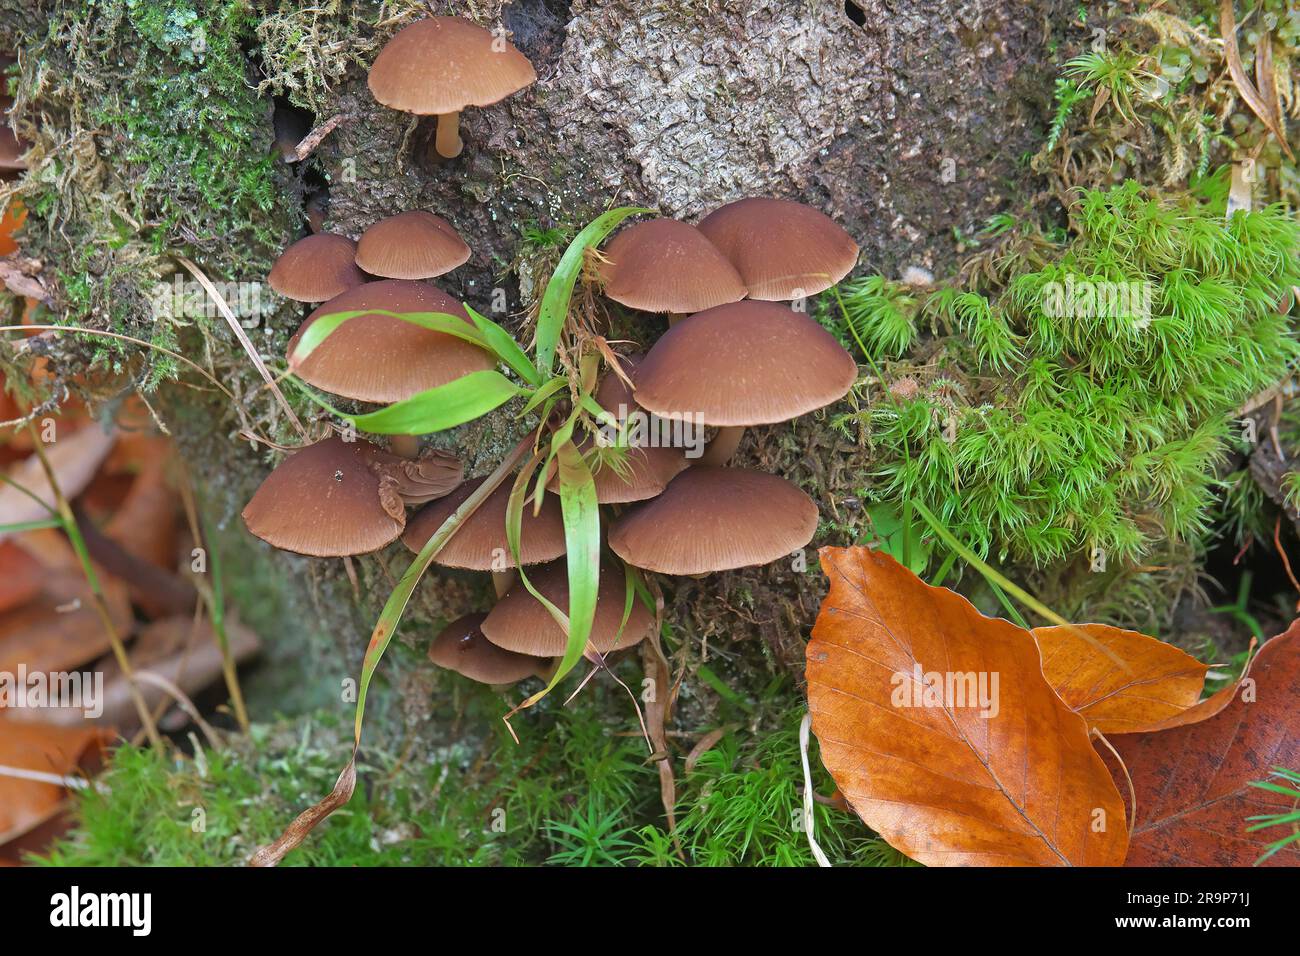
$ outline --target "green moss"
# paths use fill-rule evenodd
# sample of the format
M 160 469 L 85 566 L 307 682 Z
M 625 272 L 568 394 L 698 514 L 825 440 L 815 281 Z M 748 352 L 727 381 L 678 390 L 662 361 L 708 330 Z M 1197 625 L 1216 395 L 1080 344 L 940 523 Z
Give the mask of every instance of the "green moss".
M 1083 192 L 1073 213 L 1074 231 L 1069 241 L 1014 260 L 1004 281 L 984 292 L 954 285 L 923 297 L 899 296 L 884 283 L 859 282 L 845 287 L 842 320 L 873 355 L 886 356 L 899 340 L 899 326 L 930 326 L 924 365 L 892 367 L 895 379 L 909 376 L 910 388 L 874 400 L 868 409 L 838 419 L 841 429 L 863 428 L 879 459 L 866 491 L 875 498 L 922 501 L 982 553 L 1040 565 L 1097 548 L 1113 561 L 1136 560 L 1162 539 L 1200 539 L 1219 489 L 1214 473 L 1231 435 L 1235 408 L 1278 380 L 1298 355 L 1289 320 L 1276 309 L 1290 285 L 1300 280 L 1294 252 L 1300 245 L 1300 225 L 1279 205 L 1225 217 L 1226 175 L 1220 174 L 1189 194 L 1161 195 L 1130 182 L 1114 189 Z
M 767 865 L 806 866 L 815 864 L 802 825 L 802 785 L 798 739 L 799 714 L 794 714 L 756 738 L 730 733 L 716 747 L 701 756 L 692 773 L 687 775 L 680 834 L 690 859 L 698 865 L 715 866 Z M 909 861 L 840 810 L 818 803 L 814 805 L 815 836 L 822 849 L 836 865 L 893 866 L 906 865 Z M 810 757 L 815 789 L 822 794 L 832 793 L 833 783 L 816 755 L 815 747 Z
M 500 698 L 458 681 L 467 707 L 456 743 L 418 758 L 370 748 L 363 755 L 364 769 L 375 785 L 325 821 L 286 865 L 681 865 L 663 822 L 658 779 L 632 719 L 610 722 L 620 690 L 598 690 L 568 707 L 516 726 L 522 741 L 514 745 L 499 723 Z M 288 819 L 330 790 L 347 746 L 343 716 L 319 716 L 292 726 L 257 726 L 249 739 L 231 739 L 223 751 L 204 750 L 202 761 L 127 747 L 117 750 L 102 793 L 86 792 L 76 798 L 77 829 L 43 858 L 51 865 L 229 865 L 244 862 L 257 846 L 275 838 Z M 679 831 L 687 861 L 695 865 L 808 865 L 813 862 L 799 823 L 802 780 L 797 741 L 797 713 L 758 733 L 733 729 L 686 774 L 679 773 Z M 820 804 L 815 809 L 818 840 L 835 863 L 900 866 L 904 861 L 846 812 Z M 823 794 L 832 787 L 814 752 L 815 784 Z
M 91 110 L 94 121 L 124 138 L 117 158 L 131 166 L 126 172 L 139 201 L 137 221 L 156 223 L 160 234 L 183 222 L 199 242 L 250 242 L 274 248 L 282 237 L 266 223 L 279 200 L 267 130 L 268 104 L 249 89 L 246 60 L 240 43 L 251 41 L 256 20 L 250 6 L 237 0 L 192 6 L 182 0 L 119 0 L 95 4 L 84 22 L 74 15 L 51 30 L 89 28 L 91 38 L 120 58 L 123 65 L 119 88 L 107 90 Z
M 46 23 L 44 33 L 29 44 L 26 73 L 18 80 L 22 96 L 40 104 L 41 125 L 29 131 L 39 151 L 51 156 L 22 181 L 20 194 L 31 215 L 23 243 L 29 252 L 52 263 L 57 321 L 127 334 L 164 347 L 175 347 L 185 322 L 158 315 L 151 298 L 156 283 L 176 267 L 168 258 L 177 251 L 197 261 L 218 280 L 258 281 L 299 221 L 287 173 L 274 164 L 270 150 L 270 102 L 257 96 L 246 48 L 254 42 L 257 19 L 251 5 L 235 0 L 200 5 L 176 0 L 104 0 L 57 5 Z M 146 391 L 177 373 L 169 361 L 125 343 L 100 341 L 95 346 L 78 345 L 75 361 L 118 373 L 128 370 Z

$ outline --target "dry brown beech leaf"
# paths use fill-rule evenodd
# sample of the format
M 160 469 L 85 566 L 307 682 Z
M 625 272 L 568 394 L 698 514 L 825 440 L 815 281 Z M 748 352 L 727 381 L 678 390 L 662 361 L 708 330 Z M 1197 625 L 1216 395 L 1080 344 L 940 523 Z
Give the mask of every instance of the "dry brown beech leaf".
M 1248 817 L 1294 810 L 1294 801 L 1250 785 L 1266 778 L 1273 767 L 1300 768 L 1300 624 L 1298 620 L 1283 634 L 1264 643 L 1251 668 L 1250 678 L 1233 687 L 1227 703 L 1209 718 L 1164 731 L 1114 735 L 1109 738 L 1128 770 L 1136 791 L 1137 811 L 1127 866 L 1251 866 L 1271 843 L 1287 834 L 1282 827 L 1247 833 Z M 1268 858 L 1266 865 L 1300 866 L 1300 846 L 1293 845 Z M 1116 767 L 1117 780 L 1124 776 Z
M 1116 667 L 1112 659 L 1066 627 L 1039 627 L 1032 632 L 1040 647 L 1044 676 L 1067 706 L 1085 718 L 1089 726 L 1104 734 L 1141 731 L 1180 715 L 1198 703 L 1208 667 L 1175 646 L 1134 631 L 1096 624 L 1075 625 L 1128 665 L 1128 671 Z
M 1250 658 L 1237 682 L 1224 687 L 1209 697 L 1184 710 L 1149 725 L 1127 732 L 1154 732 L 1197 723 L 1212 717 L 1224 710 L 1248 683 L 1254 663 L 1254 658 Z M 1253 638 L 1250 647 L 1254 648 Z
M 984 617 L 964 598 L 948 589 L 930 587 L 887 555 L 864 548 L 823 548 L 819 554 L 830 585 L 807 650 L 808 701 L 824 761 L 841 792 L 862 819 L 898 850 L 927 865 L 1121 865 L 1128 843 L 1124 803 L 1104 764 L 1091 746 L 1086 721 L 1063 703 L 1042 675 L 1038 648 L 1031 633 L 1006 621 Z
M 102 728 L 84 726 L 62 728 L 36 724 L 17 724 L 0 715 L 0 765 L 45 774 L 76 776 L 96 770 L 113 735 Z M 60 804 L 66 795 L 66 789 L 60 785 L 5 775 L 0 777 L 0 845 L 22 834 L 30 827 L 39 823 Z

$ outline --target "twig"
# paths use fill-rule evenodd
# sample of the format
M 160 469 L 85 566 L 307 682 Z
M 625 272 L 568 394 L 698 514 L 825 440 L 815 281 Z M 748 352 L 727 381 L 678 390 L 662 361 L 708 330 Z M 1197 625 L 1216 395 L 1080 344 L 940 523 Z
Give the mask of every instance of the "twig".
M 220 562 L 218 552 L 211 545 L 210 536 L 205 535 L 188 471 L 182 465 L 183 475 L 179 483 L 183 505 L 193 540 L 201 546 L 206 547 L 213 584 L 196 581 L 196 586 L 208 608 L 209 616 L 222 656 L 222 671 L 240 729 L 246 735 L 250 729 L 250 723 L 238 677 L 237 668 L 224 623 L 224 604 Z
M 135 679 L 142 683 L 150 684 L 162 690 L 173 698 L 178 706 L 193 720 L 203 733 L 213 750 L 220 750 L 220 743 L 213 728 L 204 719 L 191 699 L 178 685 L 161 675 L 145 669 L 138 672 Z
M 123 675 L 127 679 L 133 701 L 151 743 L 156 748 L 161 749 L 162 743 L 157 728 L 135 681 L 135 677 L 125 647 L 109 612 L 97 575 L 91 562 L 86 544 L 71 508 L 59 485 L 44 449 L 43 443 L 34 425 L 29 422 L 28 427 L 35 451 L 45 472 L 47 480 L 56 499 L 57 509 L 91 590 L 96 611 L 109 638 L 112 649 Z
M 205 274 L 195 264 L 185 257 L 177 255 L 173 257 L 197 279 L 220 311 L 235 336 L 302 439 L 307 440 L 306 430 L 285 398 L 265 364 L 227 303 Z

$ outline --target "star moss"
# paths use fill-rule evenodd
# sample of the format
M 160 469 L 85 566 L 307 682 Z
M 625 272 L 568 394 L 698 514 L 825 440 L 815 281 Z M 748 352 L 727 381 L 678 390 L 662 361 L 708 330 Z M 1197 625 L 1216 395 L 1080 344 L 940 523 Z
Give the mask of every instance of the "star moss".
M 861 423 L 877 453 L 868 488 L 876 497 L 922 501 L 979 551 L 1040 564 L 1097 548 L 1113 560 L 1136 560 L 1159 538 L 1192 539 L 1204 533 L 1218 489 L 1215 471 L 1234 432 L 1235 409 L 1281 378 L 1299 354 L 1289 318 L 1278 309 L 1300 277 L 1296 263 L 1300 226 L 1280 205 L 1226 215 L 1227 181 L 1222 173 L 1179 195 L 1160 195 L 1131 181 L 1115 188 L 1081 192 L 1068 240 L 1017 260 L 1021 268 L 986 293 L 956 286 L 909 296 L 875 276 L 844 288 L 843 332 L 862 341 L 872 360 L 890 358 L 889 345 L 911 342 L 899 323 L 916 330 L 928 324 L 935 337 L 921 346 L 929 360 L 907 370 L 917 388 L 896 389 L 838 424 Z

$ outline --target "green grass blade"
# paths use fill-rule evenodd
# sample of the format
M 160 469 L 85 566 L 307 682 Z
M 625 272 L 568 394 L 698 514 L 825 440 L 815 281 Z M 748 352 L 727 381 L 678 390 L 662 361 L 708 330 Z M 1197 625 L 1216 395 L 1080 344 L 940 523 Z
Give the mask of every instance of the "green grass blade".
M 237 720 L 242 730 L 247 733 L 250 727 L 246 706 L 238 679 L 235 661 L 230 649 L 228 633 L 225 626 L 224 605 L 224 577 L 220 550 L 214 544 L 215 540 L 207 521 L 202 521 L 203 542 L 207 548 L 211 577 L 209 612 L 212 628 L 216 636 L 222 656 L 222 670 Z
M 520 412 L 520 417 L 526 415 L 539 405 L 568 386 L 568 378 L 561 376 L 557 376 L 538 388 Z
M 1055 624 L 1065 627 L 1073 634 L 1089 643 L 1113 661 L 1124 671 L 1131 671 L 1131 667 L 1107 647 L 1083 630 L 1061 616 L 987 564 L 961 542 L 920 502 L 914 500 L 913 507 L 926 521 L 932 529 L 949 547 L 980 572 L 990 584 L 1010 594 L 1039 615 Z
M 48 519 L 37 520 L 0 525 L 0 534 L 14 534 L 28 531 L 63 527 L 63 522 L 59 519 L 52 518 Z
M 508 499 L 506 515 L 506 531 L 507 543 L 514 561 L 520 581 L 534 598 L 538 600 L 558 624 L 567 631 L 568 626 L 567 615 L 534 588 L 520 560 L 520 545 L 523 513 L 528 496 L 528 488 L 530 479 L 536 472 L 542 455 L 538 451 L 517 475 Z
M 697 669 L 697 676 L 706 684 L 727 701 L 747 712 L 752 713 L 754 708 L 749 702 L 739 694 L 706 665 L 700 664 Z
M 934 587 L 938 587 L 942 586 L 957 559 L 957 552 L 950 550 L 947 556 L 934 576 L 929 583 Z
M 424 391 L 372 413 L 353 415 L 338 410 L 305 385 L 304 390 L 311 400 L 342 420 L 352 423 L 358 430 L 374 434 L 392 434 L 417 435 L 446 430 L 480 417 L 528 390 L 512 382 L 499 372 L 486 370 L 468 374 L 441 386 Z
M 624 607 L 614 644 L 615 649 L 620 648 L 624 631 L 630 618 L 634 603 L 637 599 L 636 581 L 634 576 L 634 572 L 631 566 L 624 564 L 625 592 L 625 600 Z
M 563 630 L 568 633 L 569 627 L 567 614 L 538 591 L 532 583 L 520 561 L 520 546 L 523 513 L 529 496 L 528 491 L 530 480 L 535 474 L 545 475 L 537 469 L 542 460 L 541 453 L 535 453 L 532 459 L 517 475 L 508 499 L 506 515 L 506 531 L 507 543 L 514 561 L 519 580 L 530 594 L 540 603 Z
M 581 272 L 586 249 L 599 244 L 624 220 L 632 215 L 651 213 L 651 209 L 632 207 L 620 207 L 602 214 L 581 230 L 567 248 L 549 281 L 543 296 L 538 317 L 536 336 L 537 368 L 544 374 L 551 372 L 558 343 L 568 315 L 573 289 Z
M 481 331 L 473 325 L 466 323 L 463 318 L 445 313 L 430 312 L 424 313 L 400 313 L 387 310 L 370 309 L 335 313 L 321 317 L 309 326 L 289 357 L 290 368 L 294 368 L 307 358 L 325 339 L 347 321 L 362 315 L 382 315 L 401 320 L 434 331 L 454 336 L 493 352 Z
M 496 323 L 480 314 L 466 303 L 464 308 L 482 336 L 487 346 L 509 367 L 525 381 L 535 387 L 542 384 L 543 376 L 532 363 L 528 356 L 509 333 Z
M 522 443 L 498 467 L 432 535 L 403 574 L 390 594 L 373 631 L 364 658 L 356 705 L 354 727 L 355 741 L 360 742 L 368 690 L 376 669 L 395 633 L 405 609 L 416 586 L 436 556 L 466 518 L 474 512 L 498 486 L 527 450 L 527 443 Z
M 556 454 L 559 470 L 559 489 L 566 539 L 569 598 L 566 650 L 560 664 L 544 689 L 526 700 L 522 706 L 529 707 L 544 697 L 581 659 L 593 627 L 599 586 L 600 562 L 600 525 L 598 504 L 593 476 L 575 445 L 570 441 L 560 447 Z

